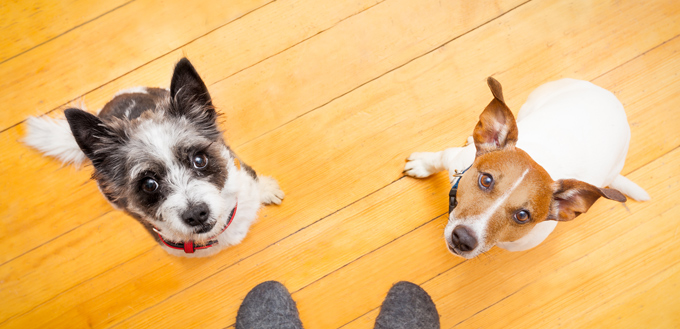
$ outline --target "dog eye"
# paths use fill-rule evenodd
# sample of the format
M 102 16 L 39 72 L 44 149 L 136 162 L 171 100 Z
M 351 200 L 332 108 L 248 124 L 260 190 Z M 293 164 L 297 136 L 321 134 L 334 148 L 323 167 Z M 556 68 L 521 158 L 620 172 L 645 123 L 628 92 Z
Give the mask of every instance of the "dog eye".
M 192 159 L 192 163 L 194 168 L 198 169 L 202 169 L 206 167 L 208 163 L 208 159 L 206 155 L 202 153 L 197 153 L 199 154 L 194 155 Z
M 144 179 L 143 179 L 141 184 L 142 190 L 148 193 L 152 193 L 156 191 L 158 189 L 159 185 L 153 178 L 148 177 Z
M 513 218 L 517 223 L 522 224 L 527 223 L 530 219 L 530 213 L 526 210 L 518 210 L 513 216 Z
M 493 179 L 491 175 L 486 173 L 479 176 L 479 185 L 484 189 L 488 189 L 492 186 L 493 182 Z

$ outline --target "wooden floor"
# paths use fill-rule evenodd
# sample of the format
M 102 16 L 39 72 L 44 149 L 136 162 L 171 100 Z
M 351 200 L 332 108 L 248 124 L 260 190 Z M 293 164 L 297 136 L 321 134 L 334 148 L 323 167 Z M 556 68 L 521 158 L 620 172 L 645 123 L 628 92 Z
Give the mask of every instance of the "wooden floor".
M 0 5 L 0 268 L 0 328 L 148 327 L 153 328 L 220 328 L 233 326 L 238 305 L 253 286 L 266 280 L 279 280 L 293 293 L 306 328 L 371 328 L 390 285 L 403 279 L 419 284 L 431 295 L 439 310 L 443 328 L 680 328 L 680 4 L 677 0 L 656 1 L 456 0 L 228 0 L 199 2 L 146 0 L 68 1 L 14 1 Z M 173 66 L 182 56 L 188 56 L 205 80 L 224 119 L 228 143 L 259 172 L 276 177 L 287 195 L 282 205 L 264 208 L 244 242 L 208 259 L 175 258 L 162 250 L 134 219 L 112 209 L 89 179 L 91 168 L 64 167 L 20 143 L 27 115 L 57 115 L 68 104 L 86 105 L 91 112 L 102 106 L 117 90 L 138 85 L 168 87 Z M 651 202 L 619 204 L 601 200 L 574 222 L 561 223 L 547 241 L 531 251 L 513 253 L 495 248 L 481 257 L 466 261 L 448 254 L 441 237 L 446 220 L 448 181 L 445 173 L 421 180 L 401 176 L 405 158 L 413 151 L 435 151 L 463 144 L 491 96 L 484 79 L 491 74 L 502 82 L 507 103 L 516 113 L 530 91 L 545 82 L 568 76 L 588 80 L 614 92 L 624 104 L 633 133 L 624 174 L 648 190 Z

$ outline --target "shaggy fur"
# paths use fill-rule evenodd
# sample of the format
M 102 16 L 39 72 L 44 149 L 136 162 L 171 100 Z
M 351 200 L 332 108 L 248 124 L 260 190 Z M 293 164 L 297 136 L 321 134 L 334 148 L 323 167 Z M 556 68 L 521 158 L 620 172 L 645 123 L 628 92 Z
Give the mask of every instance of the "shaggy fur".
M 121 209 L 140 221 L 150 231 L 154 229 L 167 241 L 178 243 L 190 241 L 197 245 L 218 241 L 212 247 L 187 254 L 182 250 L 173 249 L 161 244 L 169 253 L 182 256 L 206 256 L 242 241 L 262 204 L 280 203 L 283 193 L 273 178 L 255 175 L 254 170 L 239 160 L 225 142 L 217 125 L 217 114 L 205 85 L 189 61 L 183 58 L 175 67 L 170 89 L 138 87 L 119 92 L 96 116 L 76 108 L 68 109 L 64 112 L 66 119 L 57 120 L 44 117 L 30 117 L 27 122 L 28 133 L 23 142 L 52 157 L 78 165 L 89 158 L 94 168 L 93 177 L 102 193 L 114 207 Z M 224 232 L 233 209 L 238 205 L 234 219 Z

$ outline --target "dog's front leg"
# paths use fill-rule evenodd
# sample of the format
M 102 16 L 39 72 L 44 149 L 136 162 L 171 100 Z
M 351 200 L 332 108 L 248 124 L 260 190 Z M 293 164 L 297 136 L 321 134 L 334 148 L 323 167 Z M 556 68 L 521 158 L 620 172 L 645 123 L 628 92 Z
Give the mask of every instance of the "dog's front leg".
M 276 204 L 280 204 L 285 195 L 278 183 L 275 179 L 269 176 L 260 175 L 251 167 L 238 158 L 238 156 L 229 148 L 227 148 L 233 160 L 233 168 L 240 171 L 244 171 L 250 179 L 253 179 L 256 184 L 259 193 L 260 203 L 265 205 Z
M 470 166 L 474 160 L 475 156 L 475 147 L 471 137 L 469 137 L 466 146 L 449 148 L 440 152 L 416 152 L 410 155 L 405 166 L 404 174 L 414 177 L 421 178 L 427 177 L 435 173 L 445 170 L 449 171 L 449 177 L 451 181 L 456 171 L 461 172 Z
M 267 176 L 258 175 L 258 184 L 260 191 L 260 195 L 261 203 L 266 205 L 271 204 L 281 204 L 281 202 L 284 197 L 284 193 L 279 186 L 278 183 L 274 178 Z

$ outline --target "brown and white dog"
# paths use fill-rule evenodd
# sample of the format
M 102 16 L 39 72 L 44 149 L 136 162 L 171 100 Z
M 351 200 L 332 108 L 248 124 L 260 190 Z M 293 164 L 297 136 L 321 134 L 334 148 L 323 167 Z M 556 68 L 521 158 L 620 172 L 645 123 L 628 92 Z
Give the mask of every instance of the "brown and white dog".
M 487 251 L 495 245 L 511 251 L 530 249 L 541 243 L 554 229 L 558 221 L 568 221 L 587 211 L 598 198 L 602 197 L 624 203 L 627 199 L 621 192 L 639 201 L 649 200 L 649 196 L 644 190 L 620 174 L 627 153 L 630 137 L 630 130 L 623 106 L 612 93 L 586 81 L 564 79 L 544 84 L 532 92 L 515 119 L 504 100 L 500 83 L 489 76 L 487 81 L 494 97 L 481 115 L 467 146 L 451 148 L 441 152 L 413 153 L 407 160 L 404 172 L 410 176 L 422 178 L 443 170 L 449 170 L 451 182 L 455 183 L 451 193 L 449 220 L 445 230 L 445 238 L 448 249 L 454 254 L 470 259 Z

